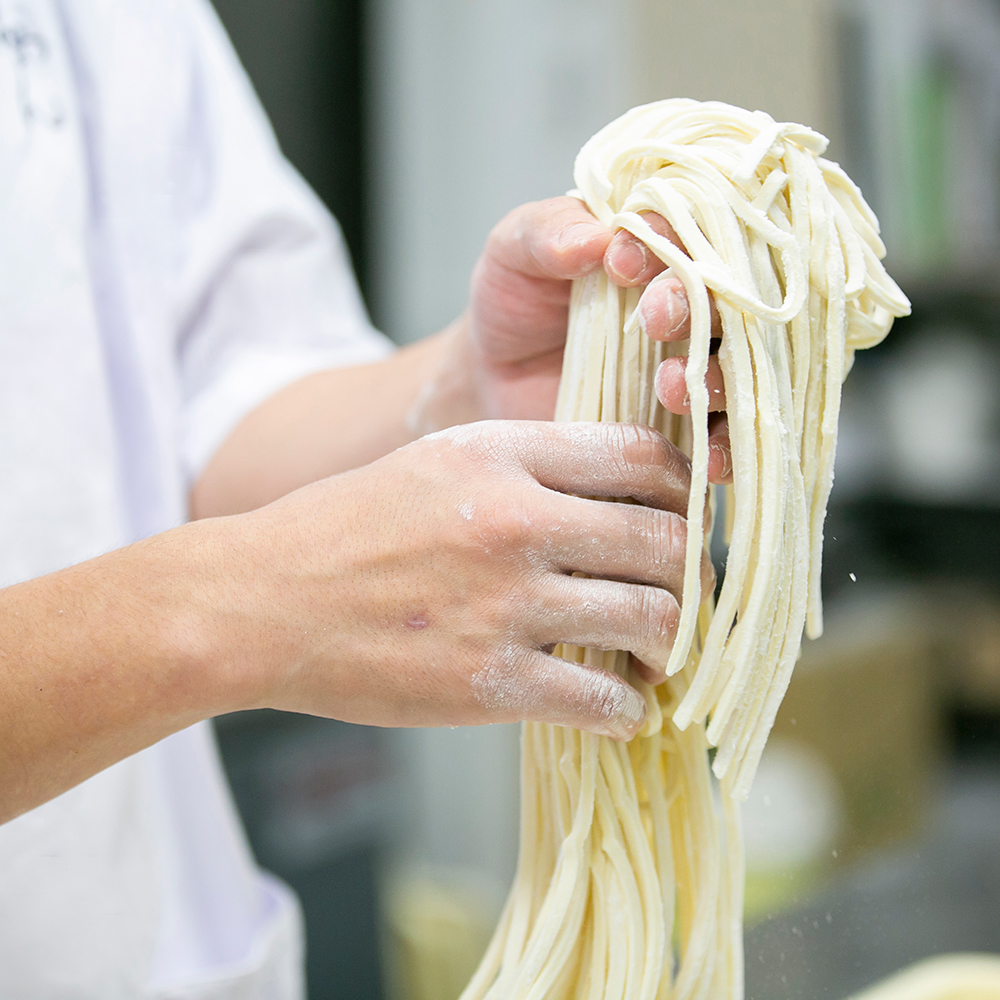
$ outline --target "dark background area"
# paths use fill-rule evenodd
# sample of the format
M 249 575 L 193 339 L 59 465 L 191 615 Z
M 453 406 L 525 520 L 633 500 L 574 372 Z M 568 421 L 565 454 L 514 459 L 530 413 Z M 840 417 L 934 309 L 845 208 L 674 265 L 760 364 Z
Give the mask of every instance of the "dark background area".
M 934 503 L 874 488 L 841 501 L 835 489 L 831 499 L 825 533 L 823 583 L 825 600 L 833 600 L 851 586 L 849 573 L 890 583 L 967 582 L 1000 593 L 1000 505 L 997 498 L 985 498 L 978 502 Z M 858 352 L 851 378 L 855 380 L 885 369 L 917 336 L 957 326 L 989 344 L 1000 341 L 1000 289 L 976 281 L 965 285 L 958 274 L 935 285 L 929 282 L 906 289 L 913 306 L 912 315 L 895 321 L 889 338 L 871 350 Z
M 363 125 L 363 3 L 359 0 L 212 0 L 268 114 L 283 151 L 332 211 L 344 231 L 363 290 L 366 278 L 365 233 L 366 199 L 366 170 Z

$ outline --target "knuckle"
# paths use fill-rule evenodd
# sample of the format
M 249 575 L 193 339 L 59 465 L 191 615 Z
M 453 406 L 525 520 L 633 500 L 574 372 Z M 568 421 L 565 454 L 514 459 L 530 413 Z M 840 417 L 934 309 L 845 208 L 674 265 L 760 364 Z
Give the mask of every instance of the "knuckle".
M 425 436 L 414 444 L 430 450 L 431 457 L 466 477 L 472 482 L 484 476 L 499 476 L 509 480 L 511 486 L 515 480 L 523 483 L 533 478 L 529 471 L 531 456 L 547 444 L 538 424 L 528 421 L 485 420 L 468 424 L 457 425 Z
M 526 234 L 526 250 L 542 271 L 553 276 L 564 276 L 568 266 L 574 271 L 579 269 L 572 266 L 574 260 L 603 229 L 583 205 L 574 199 L 568 200 L 564 196 L 535 203 L 530 206 L 532 226 Z
M 522 551 L 529 547 L 537 532 L 537 513 L 518 495 L 495 497 L 479 506 L 472 521 L 473 537 L 490 555 Z
M 496 454 L 501 444 L 496 428 L 488 420 L 474 423 L 457 425 L 426 435 L 419 443 L 431 449 L 432 454 L 445 458 L 449 455 L 464 460 L 480 461 Z
M 611 430 L 607 449 L 608 459 L 612 462 L 618 475 L 631 482 L 634 493 L 657 506 L 667 503 L 676 505 L 679 495 L 688 493 L 690 483 L 690 460 L 654 428 L 635 424 L 619 424 Z
M 645 448 L 642 442 L 650 433 L 649 429 L 633 424 L 615 424 L 600 424 L 601 433 L 599 454 L 605 468 L 615 480 L 621 481 L 623 495 L 627 495 L 641 477 L 641 456 Z
M 687 545 L 687 521 L 680 515 L 672 512 L 656 510 L 647 510 L 651 523 L 648 536 L 651 565 L 659 582 L 677 576 L 678 570 L 683 571 Z
M 591 677 L 588 687 L 586 705 L 589 715 L 596 720 L 605 723 L 615 720 L 621 715 L 622 701 L 622 693 L 612 677 L 602 672 Z
M 510 646 L 493 652 L 470 677 L 470 688 L 475 701 L 492 716 L 492 721 L 499 721 L 501 717 L 514 717 L 522 707 L 524 687 L 530 686 L 530 669 L 525 652 Z
M 522 240 L 526 231 L 531 231 L 528 223 L 531 214 L 535 209 L 535 203 L 529 203 L 511 210 L 494 225 L 486 240 L 484 256 L 501 256 L 507 247 Z
M 508 424 L 509 432 L 506 438 L 517 461 L 525 471 L 535 470 L 540 463 L 544 465 L 558 458 L 560 449 L 563 445 L 560 425 L 550 423 L 533 421 L 513 421 Z
M 543 273 L 555 275 L 565 267 L 564 261 L 565 251 L 560 246 L 556 245 L 549 234 L 532 233 L 525 238 L 525 249 L 528 256 Z
M 622 424 L 618 426 L 617 444 L 623 463 L 629 466 L 639 468 L 652 467 L 662 467 L 668 464 L 671 458 L 672 447 L 660 433 L 653 428 L 638 424 Z

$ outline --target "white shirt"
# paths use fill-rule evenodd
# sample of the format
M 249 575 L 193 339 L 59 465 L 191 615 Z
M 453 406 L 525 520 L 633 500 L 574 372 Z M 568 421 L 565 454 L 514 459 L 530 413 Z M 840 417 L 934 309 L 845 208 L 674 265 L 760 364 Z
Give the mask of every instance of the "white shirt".
M 378 360 L 390 347 L 368 324 L 335 222 L 282 157 L 242 70 L 206 0 L 0 0 L 0 585 L 15 583 L 97 555 L 184 521 L 188 486 L 244 414 L 280 387 L 316 369 Z M 20 1000 L 158 997 L 290 1000 L 303 995 L 299 917 L 294 899 L 284 885 L 256 869 L 234 811 L 206 723 L 173 736 L 0 828 L 0 997 Z

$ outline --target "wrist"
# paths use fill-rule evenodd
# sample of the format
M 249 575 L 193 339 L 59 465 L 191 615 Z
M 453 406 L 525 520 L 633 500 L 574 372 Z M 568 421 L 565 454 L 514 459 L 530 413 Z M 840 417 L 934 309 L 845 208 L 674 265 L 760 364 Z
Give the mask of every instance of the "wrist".
M 479 366 L 472 341 L 470 319 L 467 311 L 432 339 L 435 346 L 418 386 L 415 398 L 406 416 L 407 429 L 416 438 L 459 424 L 473 422 L 486 417 L 479 390 L 478 378 Z
M 203 718 L 270 705 L 274 680 L 270 652 L 274 637 L 268 635 L 267 597 L 262 592 L 262 581 L 269 577 L 261 546 L 254 544 L 250 513 L 207 519 L 187 524 L 154 540 L 165 544 L 159 588 L 150 600 L 157 616 L 155 643 L 165 672 L 176 677 L 177 710 Z
M 253 696 L 252 677 L 240 676 L 239 664 L 218 655 L 225 643 L 211 596 L 209 533 L 199 524 L 176 529 L 72 567 L 0 590 L 0 699 L 5 709 L 0 720 L 0 756 L 8 765 L 0 776 L 0 823 L 44 802 L 111 765 L 196 722 L 249 704 Z

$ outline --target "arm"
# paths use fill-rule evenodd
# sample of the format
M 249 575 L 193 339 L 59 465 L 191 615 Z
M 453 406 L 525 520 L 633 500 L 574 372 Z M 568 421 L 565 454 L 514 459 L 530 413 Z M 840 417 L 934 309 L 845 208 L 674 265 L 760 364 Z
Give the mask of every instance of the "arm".
M 244 418 L 219 449 L 191 491 L 193 518 L 252 510 L 312 481 L 370 462 L 424 433 L 483 418 L 550 419 L 554 410 L 565 337 L 571 280 L 602 266 L 621 285 L 645 285 L 663 266 L 626 232 L 616 234 L 599 224 L 576 198 L 564 197 L 523 206 L 508 215 L 492 232 L 472 277 L 469 309 L 446 329 L 375 364 L 317 372 L 278 391 Z M 656 339 L 680 339 L 687 335 L 688 309 L 681 285 L 667 282 L 654 286 L 647 304 L 646 332 Z M 665 406 L 684 413 L 683 363 L 677 358 L 662 370 L 657 389 Z M 714 428 L 711 473 L 716 482 L 728 479 L 728 440 L 724 421 Z M 710 371 L 722 385 L 716 364 Z
M 414 414 L 422 386 L 432 383 L 456 347 L 462 320 L 442 332 L 398 351 L 384 361 L 368 365 L 319 371 L 282 388 L 249 413 L 226 439 L 195 484 L 190 495 L 191 517 L 199 518 L 253 510 L 301 486 L 372 461 L 415 439 Z M 438 391 L 439 407 L 448 413 L 445 426 L 478 416 L 462 384 L 454 382 Z
M 567 321 L 570 281 L 599 267 L 614 234 L 598 223 L 577 199 L 565 197 L 527 205 L 509 214 L 492 232 L 472 278 L 469 309 L 445 330 L 376 364 L 316 373 L 285 387 L 254 409 L 226 439 L 193 487 L 190 506 L 195 517 L 252 509 L 302 485 L 374 459 L 422 434 L 486 417 L 551 419 L 554 408 Z
M 635 651 L 641 676 L 659 679 L 676 620 L 687 491 L 687 461 L 645 430 L 500 423 L 419 441 L 365 466 L 420 433 L 486 415 L 551 416 L 557 387 L 570 278 L 604 264 L 622 281 L 648 281 L 657 268 L 599 226 L 574 199 L 556 199 L 514 212 L 497 227 L 475 273 L 469 312 L 447 330 L 378 364 L 308 376 L 265 401 L 230 435 L 194 489 L 193 508 L 201 516 L 258 509 L 252 513 L 197 522 L 72 568 L 0 592 L 0 821 L 18 814 L 176 730 L 224 711 L 269 706 L 382 725 L 463 724 L 538 719 L 624 736 L 635 732 L 644 713 L 640 696 L 619 677 L 566 664 L 545 652 L 557 641 Z M 577 497 L 632 495 L 649 507 L 602 504 Z M 306 482 L 330 478 L 262 507 Z M 575 570 L 611 579 L 572 580 Z
M 324 480 L 251 513 L 195 522 L 72 568 L 0 591 L 0 821 L 11 818 L 174 731 L 221 712 L 269 706 L 381 726 L 453 725 L 535 719 L 631 737 L 645 716 L 642 697 L 619 676 L 558 660 L 547 652 L 559 641 L 635 651 L 641 677 L 660 680 L 676 623 L 683 570 L 688 467 L 685 459 L 651 431 L 626 426 L 488 422 L 431 435 L 363 468 Z M 633 496 L 647 506 L 604 503 L 579 496 Z M 605 575 L 606 579 L 574 579 L 573 572 Z

